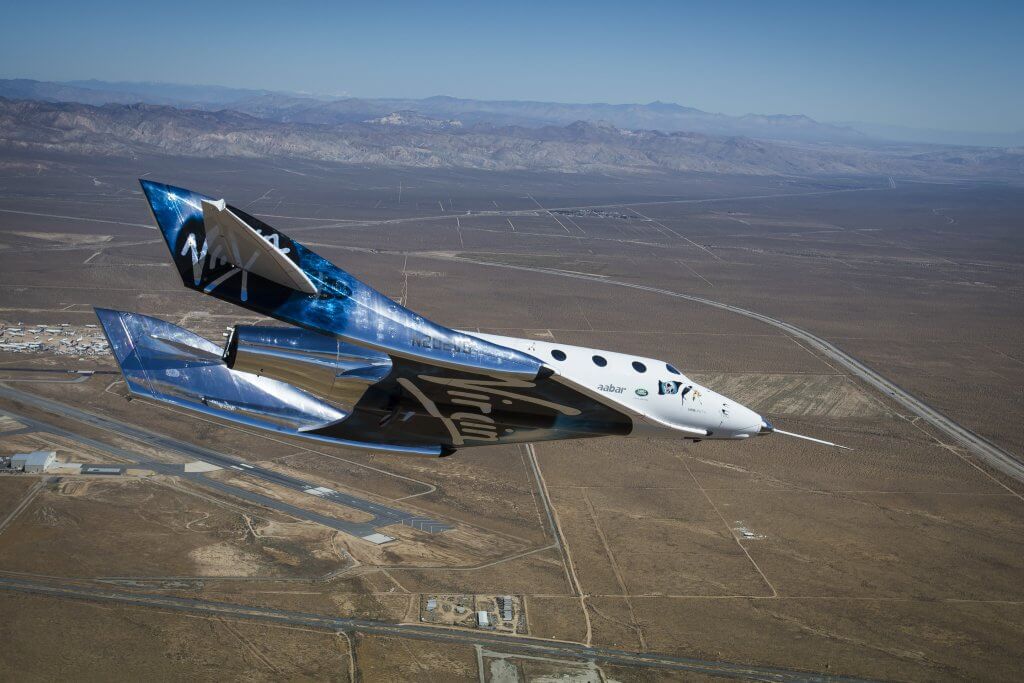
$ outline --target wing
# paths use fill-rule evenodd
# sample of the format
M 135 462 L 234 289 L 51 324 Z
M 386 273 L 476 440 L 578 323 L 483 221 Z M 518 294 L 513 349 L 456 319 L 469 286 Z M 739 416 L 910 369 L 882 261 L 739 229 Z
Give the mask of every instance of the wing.
M 185 286 L 305 329 L 307 333 L 382 353 L 389 361 L 389 370 L 382 375 L 380 363 L 354 392 L 344 384 L 357 378 L 340 370 L 327 381 L 298 385 L 342 412 L 337 418 L 295 428 L 296 433 L 333 440 L 389 444 L 405 447 L 450 450 L 468 446 L 630 433 L 633 423 L 628 413 L 584 393 L 571 383 L 558 380 L 551 368 L 529 354 L 438 325 L 408 310 L 261 221 L 224 202 L 180 188 L 142 181 L 147 197 Z M 295 347 L 274 350 L 264 342 L 259 352 L 275 358 L 250 364 L 228 345 L 225 370 L 241 369 L 294 384 L 296 375 L 284 372 L 284 365 L 294 362 Z M 234 341 L 260 337 L 259 328 L 237 328 Z M 338 405 L 337 396 L 358 397 L 352 405 Z
M 225 349 L 192 332 L 162 320 L 140 314 L 96 308 L 97 315 L 132 394 L 230 422 L 344 446 L 435 456 L 470 446 L 628 433 L 633 425 L 623 415 L 549 378 L 535 381 L 475 374 L 395 358 L 298 328 L 237 327 Z
M 161 320 L 140 314 L 97 308 L 96 312 L 131 393 L 166 404 L 240 424 L 294 436 L 306 437 L 352 447 L 439 456 L 446 451 L 439 443 L 416 446 L 336 438 L 309 433 L 318 426 L 342 420 L 346 413 L 325 400 L 285 382 L 228 368 L 222 359 L 222 350 L 211 342 L 187 330 Z
M 424 363 L 392 358 L 392 370 L 387 377 L 367 389 L 348 417 L 314 429 L 310 433 L 333 438 L 350 439 L 366 438 L 369 433 L 382 440 L 410 444 L 441 443 L 452 450 L 473 446 L 630 434 L 634 423 L 625 413 L 581 393 L 576 387 L 558 382 L 552 374 L 530 380 L 457 371 Z

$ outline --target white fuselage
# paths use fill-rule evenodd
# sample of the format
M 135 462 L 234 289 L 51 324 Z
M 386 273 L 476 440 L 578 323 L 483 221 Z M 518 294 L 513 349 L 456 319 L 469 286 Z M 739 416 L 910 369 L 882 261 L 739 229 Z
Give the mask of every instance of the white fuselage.
M 633 435 L 666 436 L 689 439 L 741 439 L 771 431 L 771 425 L 754 411 L 693 381 L 666 362 L 644 357 L 558 343 L 472 332 L 465 333 L 529 354 L 541 360 L 559 376 L 570 380 L 601 402 L 622 409 L 630 415 L 634 423 Z

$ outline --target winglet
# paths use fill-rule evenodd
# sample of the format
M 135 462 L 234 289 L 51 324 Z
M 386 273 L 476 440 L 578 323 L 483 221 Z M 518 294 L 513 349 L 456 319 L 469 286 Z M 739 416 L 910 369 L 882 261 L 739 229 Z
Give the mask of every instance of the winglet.
M 304 272 L 286 256 L 287 248 L 282 249 L 272 241 L 277 235 L 268 238 L 241 219 L 227 206 L 224 200 L 212 201 L 203 199 L 201 203 L 210 258 L 214 260 L 221 259 L 239 268 L 300 292 L 312 295 L 318 294 L 318 289 Z

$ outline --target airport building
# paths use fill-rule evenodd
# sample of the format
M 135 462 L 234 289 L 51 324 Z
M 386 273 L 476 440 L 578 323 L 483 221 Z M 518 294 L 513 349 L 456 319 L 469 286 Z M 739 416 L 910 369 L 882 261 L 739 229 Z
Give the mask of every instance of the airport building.
M 16 454 L 11 458 L 10 465 L 12 469 L 21 470 L 29 473 L 36 472 L 42 472 L 53 466 L 56 461 L 56 452 L 39 450 L 29 453 Z
M 510 623 L 513 619 L 513 607 L 514 605 L 512 596 L 504 596 L 497 599 L 497 603 L 503 620 Z

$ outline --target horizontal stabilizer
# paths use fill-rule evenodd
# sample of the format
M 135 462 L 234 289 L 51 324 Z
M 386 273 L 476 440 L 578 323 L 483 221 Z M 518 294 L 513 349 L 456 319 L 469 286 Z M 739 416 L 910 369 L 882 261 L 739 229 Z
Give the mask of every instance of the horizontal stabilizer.
M 441 445 L 408 445 L 376 442 L 367 440 L 333 438 L 312 433 L 318 428 L 342 421 L 348 414 L 313 395 L 289 384 L 268 377 L 230 369 L 222 360 L 220 347 L 187 330 L 161 320 L 140 314 L 97 308 L 95 310 L 131 393 L 173 406 L 238 424 L 339 445 L 368 449 L 436 456 L 447 452 Z

